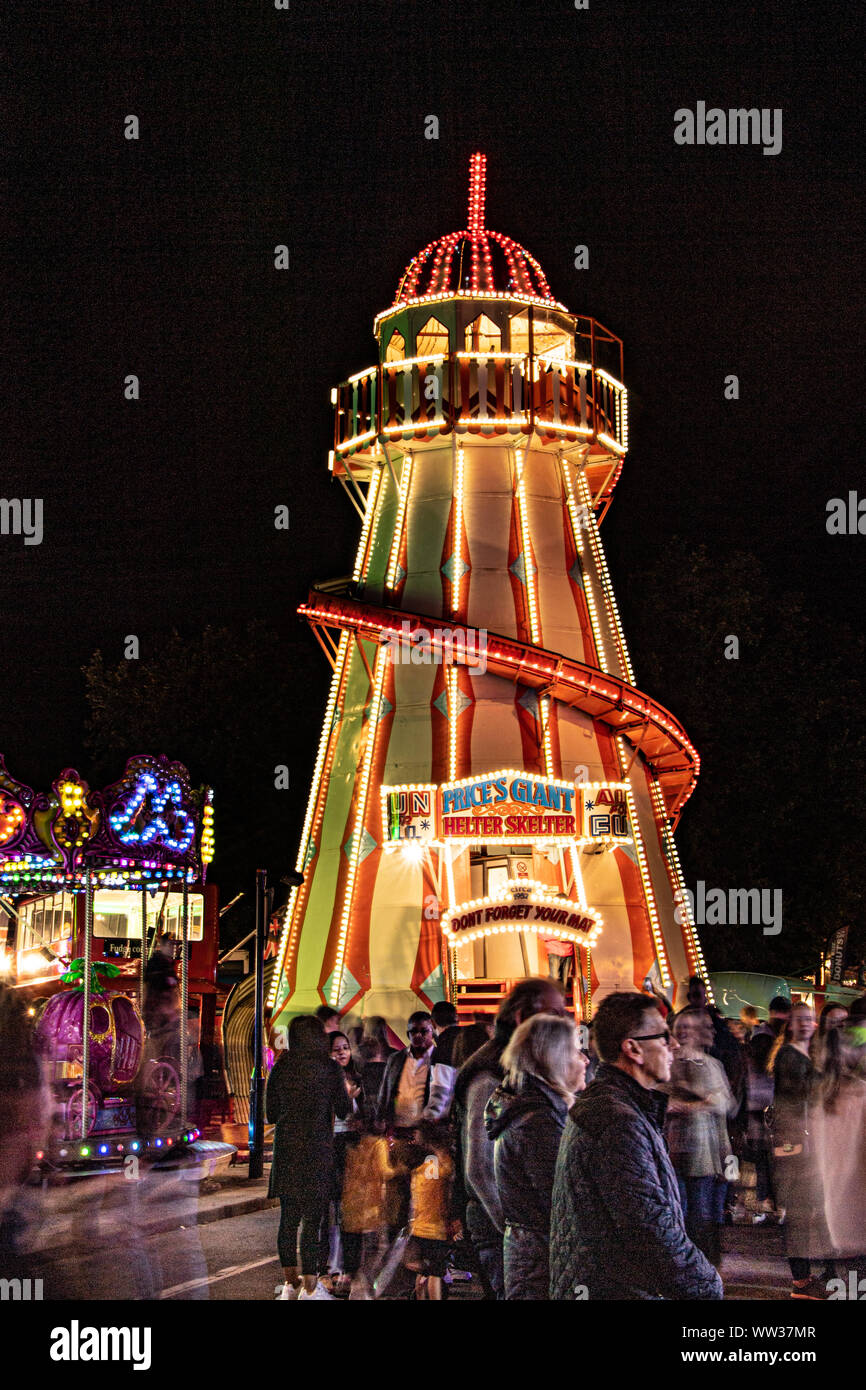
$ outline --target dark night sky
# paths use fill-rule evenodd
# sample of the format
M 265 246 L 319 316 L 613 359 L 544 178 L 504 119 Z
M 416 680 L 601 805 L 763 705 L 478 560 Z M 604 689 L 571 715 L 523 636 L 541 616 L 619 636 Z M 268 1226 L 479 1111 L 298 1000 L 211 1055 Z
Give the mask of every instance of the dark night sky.
M 374 360 L 372 317 L 390 303 L 405 263 L 432 238 L 464 225 L 468 156 L 477 147 L 488 154 L 488 225 L 514 236 L 539 259 L 557 299 L 604 322 L 624 339 L 633 447 L 603 531 L 614 581 L 634 644 L 666 641 L 640 603 L 640 574 L 677 534 L 722 554 L 750 549 L 781 588 L 792 576 L 833 613 L 861 626 L 864 539 L 825 534 L 826 500 L 858 486 L 857 259 L 855 52 L 863 45 L 860 13 L 849 5 L 592 1 L 586 13 L 564 0 L 519 4 L 292 3 L 287 13 L 267 1 L 83 3 L 22 5 L 9 21 L 6 227 L 15 278 L 4 316 L 9 368 L 1 495 L 44 497 L 46 538 L 37 548 L 3 536 L 1 747 L 16 774 L 43 786 L 68 762 L 86 769 L 82 664 L 96 646 L 116 661 L 125 636 L 261 616 L 288 632 L 310 581 L 350 570 L 358 519 L 327 473 L 331 386 Z M 754 148 L 680 148 L 673 141 L 673 112 L 696 104 L 783 108 L 784 147 L 775 159 Z M 328 676 L 322 660 L 320 688 L 286 692 L 286 759 L 303 796 Z M 289 537 L 273 530 L 273 507 L 283 501 L 293 509 Z M 302 797 L 284 811 L 292 857 Z M 138 143 L 123 139 L 123 117 L 134 112 L 142 125 Z M 142 400 L 123 400 L 123 376 L 140 375 Z M 739 374 L 741 400 L 722 400 L 726 373 Z M 273 246 L 290 246 L 290 271 L 273 270 Z M 590 246 L 590 271 L 573 269 L 574 244 Z M 439 142 L 423 139 L 424 115 L 439 116 Z

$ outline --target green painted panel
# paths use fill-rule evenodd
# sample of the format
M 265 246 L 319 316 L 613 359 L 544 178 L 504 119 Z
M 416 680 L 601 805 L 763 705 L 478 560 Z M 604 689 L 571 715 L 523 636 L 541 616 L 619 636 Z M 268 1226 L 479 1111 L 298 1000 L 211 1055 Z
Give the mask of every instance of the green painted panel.
M 345 691 L 344 716 L 338 736 L 328 789 L 325 813 L 319 835 L 320 846 L 300 937 L 295 993 L 316 991 L 332 916 L 341 861 L 343 843 L 349 832 L 347 827 L 360 751 L 364 712 L 369 695 L 369 679 L 356 648 L 349 658 L 349 672 Z M 371 669 L 377 653 L 372 643 L 365 642 L 363 646 Z
M 368 597 L 382 594 L 395 530 L 399 499 L 390 470 L 386 464 L 383 473 L 376 506 L 375 531 L 374 540 L 365 582 L 365 591 Z M 403 459 L 392 450 L 391 456 L 396 476 L 400 478 Z

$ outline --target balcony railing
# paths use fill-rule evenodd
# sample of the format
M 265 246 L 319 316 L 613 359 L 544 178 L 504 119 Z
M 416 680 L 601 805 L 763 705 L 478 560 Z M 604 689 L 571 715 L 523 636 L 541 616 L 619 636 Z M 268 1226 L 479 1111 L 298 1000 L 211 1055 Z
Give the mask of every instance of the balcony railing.
M 335 453 L 338 459 L 378 450 L 378 441 L 418 440 L 449 432 L 483 436 L 538 433 L 542 438 L 599 441 L 611 455 L 624 455 L 628 447 L 627 391 L 620 381 L 592 363 L 510 353 L 458 352 L 380 364 L 350 378 L 332 393 L 335 409 Z

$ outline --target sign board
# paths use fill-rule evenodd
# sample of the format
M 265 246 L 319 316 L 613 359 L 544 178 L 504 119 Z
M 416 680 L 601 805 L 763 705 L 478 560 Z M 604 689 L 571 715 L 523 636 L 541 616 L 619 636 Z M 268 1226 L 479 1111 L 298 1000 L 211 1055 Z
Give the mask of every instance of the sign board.
M 834 983 L 841 983 L 843 978 L 844 970 L 845 953 L 849 928 L 845 926 L 834 933 L 830 941 L 830 980 Z
M 465 941 L 513 930 L 534 932 L 546 937 L 557 937 L 591 947 L 603 928 L 601 914 L 574 901 L 552 893 L 547 885 L 532 881 L 523 880 L 512 884 L 505 893 L 460 904 L 443 916 L 443 933 L 453 946 Z
M 513 769 L 481 774 L 445 784 L 411 784 L 381 788 L 384 839 L 391 846 L 414 844 L 443 845 L 450 842 L 565 843 L 607 847 L 632 840 L 627 783 L 603 782 L 574 783 Z
M 393 844 L 430 844 L 437 840 L 436 804 L 437 786 L 409 786 L 411 787 L 382 789 L 384 828 L 386 842 Z
M 582 844 L 604 846 L 631 840 L 627 783 L 593 782 L 579 784 L 578 789 L 580 824 L 579 836 Z
M 550 838 L 574 839 L 578 831 L 575 788 L 573 784 L 535 774 L 506 770 L 442 785 L 440 789 L 440 835 L 442 840 L 474 840 L 535 841 Z

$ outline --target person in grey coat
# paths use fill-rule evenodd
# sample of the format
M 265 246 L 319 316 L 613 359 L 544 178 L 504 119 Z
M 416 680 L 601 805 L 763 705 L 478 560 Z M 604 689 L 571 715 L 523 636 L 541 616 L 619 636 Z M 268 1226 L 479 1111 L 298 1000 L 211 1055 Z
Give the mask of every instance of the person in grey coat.
M 486 1298 L 501 1299 L 504 1295 L 503 1244 L 504 1220 L 494 1173 L 494 1153 L 485 1128 L 484 1112 L 487 1102 L 504 1075 L 500 1059 L 516 1027 L 528 1018 L 540 1012 L 565 1015 L 565 1006 L 561 990 L 550 978 L 529 977 L 518 982 L 502 1002 L 496 1018 L 494 1036 L 467 1059 L 459 1071 L 455 1087 L 454 1100 L 459 1162 L 458 1167 L 457 1203 L 461 1211 L 464 1229 L 477 1257 Z
M 672 1051 L 677 1046 L 653 998 L 636 992 L 610 994 L 602 1001 L 594 1020 L 594 1038 L 602 1063 L 595 1079 L 575 1101 L 565 1126 L 556 1167 L 551 1218 L 550 1295 L 552 1300 L 712 1300 L 724 1297 L 720 1275 L 686 1234 L 677 1183 L 662 1131 L 666 1100 L 655 1088 L 670 1079 Z
M 571 1018 L 539 1014 L 522 1023 L 514 1033 L 501 1059 L 506 1076 L 489 1101 L 485 1113 L 486 1132 L 494 1142 L 494 1172 L 505 1225 L 503 1242 L 505 1299 L 509 1301 L 546 1301 L 549 1296 L 549 1242 L 552 1191 L 558 1150 L 569 1107 L 584 1084 L 586 1059 L 580 1048 L 578 1031 Z

